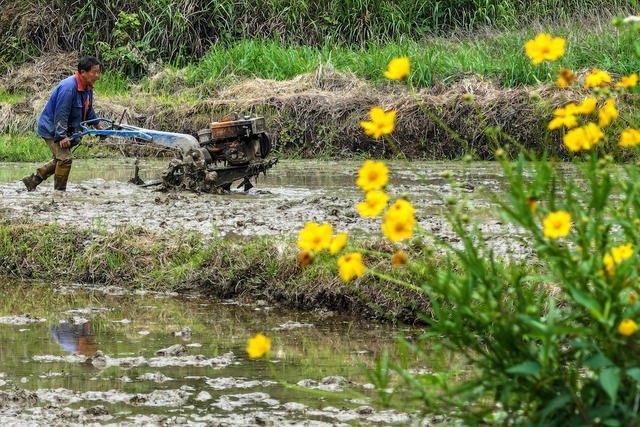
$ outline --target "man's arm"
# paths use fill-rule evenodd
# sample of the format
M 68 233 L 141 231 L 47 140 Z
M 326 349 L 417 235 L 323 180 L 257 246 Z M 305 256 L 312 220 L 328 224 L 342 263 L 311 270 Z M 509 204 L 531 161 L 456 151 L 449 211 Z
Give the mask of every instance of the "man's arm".
M 70 146 L 70 140 L 67 134 L 68 126 L 68 121 L 72 105 L 73 97 L 73 91 L 68 90 L 64 91 L 60 91 L 57 96 L 54 114 L 54 140 L 59 142 L 61 147 L 66 148 Z

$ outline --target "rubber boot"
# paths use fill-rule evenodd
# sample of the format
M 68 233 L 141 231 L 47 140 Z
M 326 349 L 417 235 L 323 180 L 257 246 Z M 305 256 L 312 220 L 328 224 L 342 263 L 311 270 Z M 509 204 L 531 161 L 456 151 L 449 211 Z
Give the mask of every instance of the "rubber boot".
M 62 164 L 62 162 L 58 162 L 55 169 L 54 182 L 54 190 L 62 191 L 66 191 L 67 184 L 68 178 L 70 172 L 71 166 L 70 164 Z
M 37 170 L 37 174 L 43 181 L 47 179 L 52 175 L 54 174 L 56 168 L 57 162 L 58 161 L 54 159 L 45 164 Z
M 28 192 L 34 191 L 39 184 L 43 181 L 41 177 L 35 173 L 28 176 L 22 177 L 22 181 L 26 187 Z

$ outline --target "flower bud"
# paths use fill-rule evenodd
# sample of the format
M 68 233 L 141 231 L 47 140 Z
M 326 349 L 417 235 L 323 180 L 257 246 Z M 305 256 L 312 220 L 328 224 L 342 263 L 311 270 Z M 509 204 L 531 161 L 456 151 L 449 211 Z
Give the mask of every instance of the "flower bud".
M 470 104 L 474 101 L 474 97 L 473 94 L 469 93 L 467 93 L 463 95 L 463 101 L 468 104 Z
M 454 196 L 447 198 L 446 202 L 447 202 L 448 205 L 455 205 L 457 202 L 458 201 L 456 197 Z
M 586 216 L 584 216 L 581 218 L 581 222 L 585 225 L 588 225 L 590 221 L 590 218 Z
M 469 163 L 473 161 L 473 157 L 471 155 L 467 154 L 468 155 L 465 155 L 463 159 L 465 163 Z
M 461 217 L 461 221 L 466 224 L 467 223 L 469 223 L 470 219 L 469 215 L 465 214 L 464 213 Z
M 451 175 L 451 172 L 447 170 L 446 170 L 441 173 L 441 177 L 446 178 L 444 179 L 448 179 Z
M 501 158 L 503 158 L 505 155 L 504 149 L 500 148 L 498 149 L 497 149 L 495 153 L 496 157 Z

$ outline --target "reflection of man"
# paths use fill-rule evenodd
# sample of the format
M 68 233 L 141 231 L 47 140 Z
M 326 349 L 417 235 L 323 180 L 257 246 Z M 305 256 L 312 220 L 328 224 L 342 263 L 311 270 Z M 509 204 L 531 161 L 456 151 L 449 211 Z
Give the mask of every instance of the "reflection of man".
M 95 119 L 96 115 L 93 108 L 93 86 L 99 77 L 100 67 L 98 60 L 92 56 L 85 56 L 79 60 L 77 73 L 60 82 L 51 95 L 38 120 L 37 134 L 44 139 L 53 155 L 53 159 L 38 169 L 34 174 L 27 176 L 22 179 L 28 191 L 33 191 L 41 182 L 54 175 L 54 190 L 65 191 L 72 162 L 71 147 L 75 143 L 70 139 L 73 134 L 82 131 L 80 124 L 83 121 Z M 102 129 L 102 125 L 96 125 L 97 128 Z
M 97 345 L 93 334 L 93 330 L 91 322 L 87 322 L 83 324 L 74 324 L 70 321 L 56 325 L 51 325 L 49 328 L 53 336 L 65 351 L 67 351 L 87 356 L 94 356 L 97 350 Z

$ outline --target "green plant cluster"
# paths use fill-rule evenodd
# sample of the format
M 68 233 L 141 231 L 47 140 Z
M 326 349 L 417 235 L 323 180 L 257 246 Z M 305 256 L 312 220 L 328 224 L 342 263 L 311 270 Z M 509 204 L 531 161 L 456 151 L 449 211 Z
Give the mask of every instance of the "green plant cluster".
M 239 2 L 232 0 L 207 0 L 183 1 L 156 0 L 144 2 L 132 2 L 121 0 L 89 0 L 81 2 L 71 0 L 43 1 L 11 0 L 5 3 L 0 21 L 0 71 L 8 64 L 21 62 L 39 53 L 56 49 L 98 54 L 103 53 L 124 71 L 134 71 L 146 61 L 159 59 L 176 64 L 185 64 L 198 59 L 213 44 L 231 45 L 245 38 L 278 38 L 286 44 L 325 45 L 328 39 L 331 45 L 362 45 L 371 42 L 385 43 L 403 38 L 420 40 L 427 34 L 442 34 L 457 28 L 488 26 L 498 29 L 520 27 L 533 20 L 551 21 L 608 9 L 618 10 L 629 7 L 629 0 L 597 0 L 581 1 L 537 0 L 533 1 L 513 0 L 490 1 L 486 0 L 420 0 L 332 0 L 328 1 L 252 0 Z
M 460 243 L 455 245 L 424 230 L 417 230 L 435 241 L 448 259 L 443 267 L 432 264 L 429 256 L 409 262 L 406 267 L 421 278 L 406 286 L 420 288 L 432 303 L 431 311 L 422 315 L 430 325 L 417 343 L 401 339 L 400 345 L 405 353 L 419 356 L 427 363 L 434 348 L 443 348 L 465 357 L 465 361 L 451 372 L 415 374 L 404 361 L 395 362 L 383 355 L 370 375 L 384 401 L 389 402 L 389 372 L 395 372 L 429 411 L 448 413 L 473 425 L 493 421 L 508 425 L 637 425 L 640 414 L 640 362 L 636 356 L 640 345 L 637 323 L 640 319 L 640 303 L 637 296 L 640 285 L 640 164 L 613 163 L 619 150 L 607 151 L 608 145 L 600 143 L 585 152 L 577 153 L 569 165 L 559 163 L 545 155 L 539 157 L 523 148 L 513 161 L 507 154 L 507 148 L 496 147 L 496 153 L 507 188 L 504 194 L 493 194 L 496 211 L 505 224 L 517 231 L 511 257 L 519 261 L 508 263 L 496 256 L 473 218 L 458 181 L 450 180 L 456 196 L 443 200 L 450 224 Z M 640 128 L 640 111 L 623 118 L 628 128 Z M 631 23 L 623 29 L 636 38 L 640 31 L 640 23 Z M 559 213 L 564 219 L 556 223 L 550 218 Z M 619 133 L 606 138 L 617 141 Z M 601 94 L 609 93 L 605 88 L 598 88 Z

